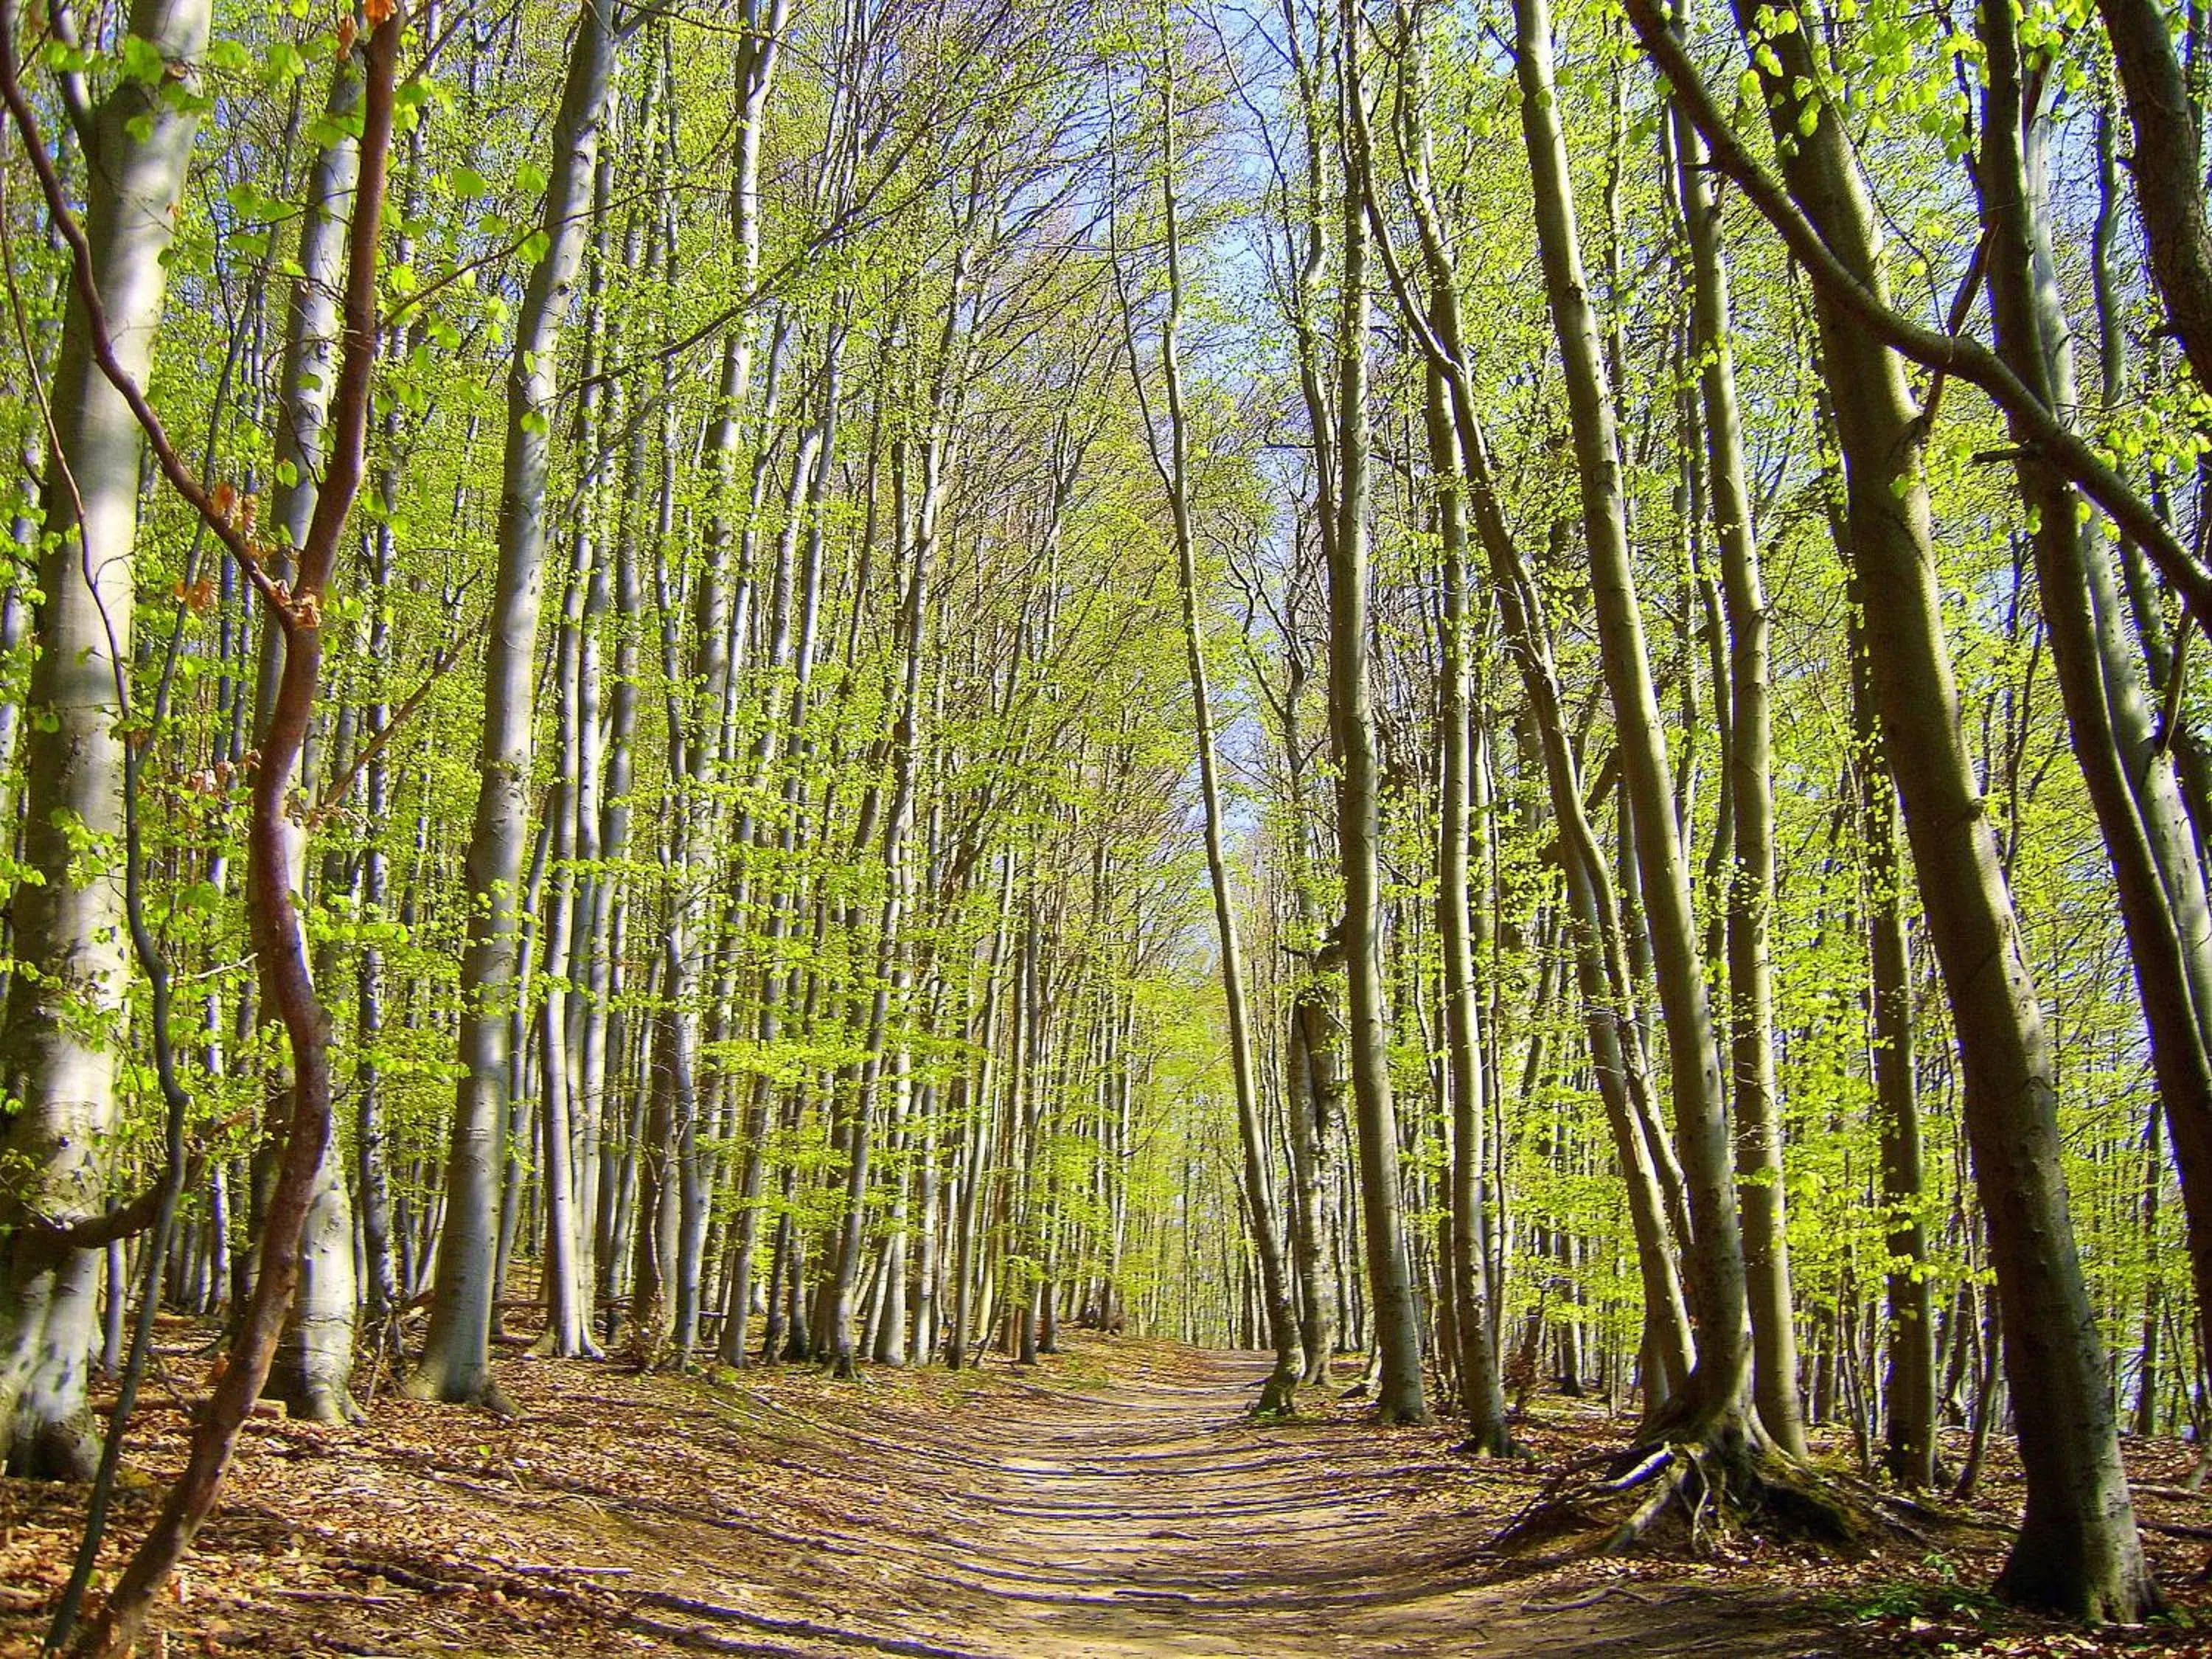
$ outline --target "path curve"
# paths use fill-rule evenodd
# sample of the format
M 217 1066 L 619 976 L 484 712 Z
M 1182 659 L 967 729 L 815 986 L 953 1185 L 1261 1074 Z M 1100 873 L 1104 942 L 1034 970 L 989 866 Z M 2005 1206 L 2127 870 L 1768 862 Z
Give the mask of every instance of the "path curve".
M 1494 1502 L 1474 1510 L 1433 1433 L 1390 1433 L 1341 1415 L 1281 1425 L 1255 1425 L 1246 1414 L 1267 1367 L 1265 1356 L 1181 1353 L 1175 1370 L 1048 1393 L 1030 1409 L 952 1449 L 946 1475 L 966 1488 L 939 1564 L 974 1595 L 966 1644 L 978 1652 L 1067 1659 L 1128 1659 L 1129 1656 L 1543 1655 L 1819 1654 L 1838 1651 L 1819 1621 L 1790 1605 L 1699 1583 L 1692 1572 L 1673 1580 L 1497 1581 L 1497 1564 L 1480 1552 L 1501 1518 Z
M 1358 1405 L 1320 1402 L 1287 1424 L 1249 1419 L 1267 1362 L 1146 1340 L 1082 1337 L 1039 1370 L 869 1371 L 853 1382 L 783 1367 L 701 1378 L 647 1376 L 588 1362 L 506 1360 L 500 1381 L 525 1409 L 508 1423 L 390 1397 L 360 1426 L 253 1419 L 229 1499 L 187 1573 L 193 1591 L 161 1612 L 194 1650 L 244 1647 L 271 1655 L 495 1654 L 505 1659 L 720 1653 L 762 1659 L 1297 1659 L 1308 1656 L 1820 1656 L 1863 1649 L 1810 1596 L 1796 1568 L 1587 1562 L 1532 1575 L 1483 1548 L 1559 1463 L 1622 1428 L 1595 1405 L 1554 1401 L 1530 1433 L 1547 1464 L 1480 1462 L 1455 1453 L 1448 1428 L 1381 1430 Z M 0 1482 L 0 1511 L 26 1560 L 72 1527 L 66 1492 Z M 183 1448 L 183 1418 L 163 1412 L 145 1443 L 172 1460 Z M 125 1526 L 142 1524 L 150 1498 L 127 1500 Z M 0 1653 L 13 1633 L 0 1606 Z

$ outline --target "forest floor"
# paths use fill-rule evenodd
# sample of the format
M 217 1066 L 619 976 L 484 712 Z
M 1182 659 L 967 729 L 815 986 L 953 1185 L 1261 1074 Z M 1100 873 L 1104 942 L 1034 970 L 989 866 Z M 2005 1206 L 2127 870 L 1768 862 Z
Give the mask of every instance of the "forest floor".
M 513 1421 L 375 1394 L 363 1426 L 332 1428 L 261 1416 L 250 1424 L 229 1490 L 143 1652 L 550 1656 L 714 1652 L 777 1658 L 1128 1659 L 1130 1656 L 1533 1655 L 2212 1654 L 2212 1598 L 2194 1586 L 2206 1546 L 2170 1533 L 2151 1538 L 2179 1616 L 2105 1641 L 1998 1611 L 1981 1595 L 2001 1555 L 2010 1471 L 1993 1468 L 1982 1510 L 1944 1528 L 1941 1542 L 1848 1561 L 1748 1538 L 1710 1542 L 1699 1559 L 1650 1555 L 1531 1569 L 1486 1547 L 1563 1463 L 1624 1437 L 1630 1425 L 1595 1401 L 1538 1397 L 1522 1429 L 1532 1461 L 1483 1464 L 1456 1455 L 1447 1428 L 1377 1431 L 1357 1401 L 1316 1399 L 1299 1419 L 1259 1425 L 1244 1414 L 1262 1371 L 1257 1360 L 1132 1340 L 1082 1337 L 1034 1370 L 874 1371 L 850 1383 L 793 1368 L 672 1379 L 606 1364 L 503 1359 L 499 1377 L 523 1413 Z M 62 1579 L 83 1492 L 0 1481 L 0 1656 L 29 1655 Z M 136 1457 L 157 1477 L 179 1461 L 187 1402 L 173 1363 L 134 1430 Z M 2188 1468 L 2186 1448 L 2143 1445 L 2140 1481 L 2172 1484 Z M 2212 1523 L 2211 1496 L 2143 1499 L 2171 1527 Z M 143 1480 L 120 1499 L 120 1544 L 135 1540 L 157 1495 Z

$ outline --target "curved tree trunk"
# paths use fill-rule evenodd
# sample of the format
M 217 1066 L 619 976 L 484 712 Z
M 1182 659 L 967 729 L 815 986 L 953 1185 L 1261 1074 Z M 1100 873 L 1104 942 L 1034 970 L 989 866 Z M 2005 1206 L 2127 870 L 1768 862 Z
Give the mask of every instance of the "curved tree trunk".
M 1750 1355 L 1743 1336 L 1747 1297 L 1740 1220 L 1709 999 L 1668 766 L 1626 537 L 1614 411 L 1583 273 L 1553 76 L 1550 13 L 1547 0 L 1515 0 L 1516 42 L 1522 124 L 1534 182 L 1534 213 L 1547 296 L 1565 370 L 1603 672 L 1615 718 L 1625 804 L 1634 823 L 1637 857 L 1669 1054 L 1675 1123 L 1692 1236 L 1690 1258 L 1698 1353 L 1665 1431 L 1725 1447 L 1754 1425 L 1745 1405 Z

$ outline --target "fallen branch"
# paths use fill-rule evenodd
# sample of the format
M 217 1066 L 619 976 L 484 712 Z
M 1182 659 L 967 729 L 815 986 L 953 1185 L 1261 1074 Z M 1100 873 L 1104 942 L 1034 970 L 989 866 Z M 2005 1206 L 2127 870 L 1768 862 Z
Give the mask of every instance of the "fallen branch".
M 1597 1547 L 1595 1553 L 1620 1554 L 1634 1546 L 1686 1484 L 1690 1468 L 1686 1460 L 1669 1449 L 1662 1456 L 1664 1461 L 1655 1474 L 1662 1475 L 1659 1484 L 1618 1527 Z M 1698 1507 L 1702 1510 L 1704 1496 L 1702 1481 Z
M 2158 1522 L 2138 1516 L 2136 1522 L 2138 1530 L 2156 1533 L 2160 1534 L 2197 1540 L 2212 1540 L 2212 1527 Z
M 1595 1491 L 1606 1493 L 1626 1492 L 1656 1477 L 1666 1470 L 1674 1455 L 1673 1447 L 1662 1447 L 1616 1479 L 1598 1483 Z
M 1565 1601 L 1547 1603 L 1532 1600 L 1521 1604 L 1520 1612 L 1551 1614 L 1584 1609 L 1615 1595 L 1620 1595 L 1646 1605 L 1655 1605 L 1661 1598 L 1640 1593 L 1624 1583 L 1615 1582 L 1606 1585 L 1589 1595 Z

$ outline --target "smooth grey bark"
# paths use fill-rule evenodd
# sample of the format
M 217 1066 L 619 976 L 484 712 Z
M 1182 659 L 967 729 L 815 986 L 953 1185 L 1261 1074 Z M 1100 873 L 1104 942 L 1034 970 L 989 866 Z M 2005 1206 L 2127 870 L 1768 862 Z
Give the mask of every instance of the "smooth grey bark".
M 955 1226 L 952 1299 L 946 1344 L 946 1366 L 957 1371 L 968 1364 L 980 1271 L 984 1190 L 991 1182 L 988 1152 L 993 1125 L 998 1044 L 1008 948 L 1014 861 L 1011 852 L 1001 856 L 996 914 L 1002 921 L 994 930 L 981 967 L 981 991 L 968 1028 L 976 1052 L 975 1064 L 956 1078 L 956 1098 L 968 1109 L 956 1113 L 956 1122 L 964 1117 L 962 1186 Z
M 1832 290 L 1825 273 L 1814 307 L 1844 472 L 1854 568 L 1861 584 L 1869 664 L 1929 928 L 1958 1034 L 1965 1121 L 1996 1275 L 2003 1346 L 2028 1493 L 2026 1519 L 2000 1583 L 2004 1593 L 2093 1619 L 2132 1620 L 2154 1604 L 2122 1473 L 2100 1344 L 2074 1241 L 2058 1139 L 2054 1055 L 1990 825 L 1960 730 L 1957 690 L 1943 632 L 1917 408 L 1898 354 L 1885 343 L 1852 295 Z M 1763 44 L 1759 73 L 1790 198 L 1839 266 L 1877 304 L 1887 305 L 1877 219 L 1841 121 L 1816 97 L 1820 70 L 1802 34 L 1764 34 L 1747 0 L 1735 8 L 1740 31 Z M 1649 0 L 1628 0 L 1631 21 L 1685 101 L 1704 89 L 1673 49 Z M 1706 98 L 1698 125 L 1717 148 L 1723 134 Z
M 674 433 L 673 368 L 664 363 L 660 377 L 661 420 L 656 424 L 640 409 L 630 412 L 620 513 L 610 561 L 599 561 L 586 601 L 586 665 L 592 661 L 591 639 L 602 624 L 612 629 L 611 656 L 606 665 L 605 719 L 585 726 L 600 754 L 596 823 L 587 826 L 596 868 L 578 909 L 582 984 L 574 1015 L 578 1094 L 588 1105 L 586 1136 L 592 1269 L 580 1277 L 599 1297 L 612 1304 L 621 1289 L 623 1191 L 634 1155 L 629 1093 L 609 1086 L 620 1073 L 631 1022 L 617 1001 L 623 987 L 629 901 L 618 872 L 631 854 L 635 731 L 639 709 L 640 630 L 644 615 L 640 544 L 647 535 L 664 542 L 672 516 Z M 672 287 L 674 256 L 665 245 L 672 213 L 667 192 L 647 234 L 645 210 L 635 210 L 624 232 L 624 266 L 654 272 Z M 658 114 L 669 100 L 665 62 L 647 82 L 638 100 L 639 151 L 651 156 Z M 659 469 L 652 466 L 657 439 L 660 453 Z
M 519 313 L 508 390 L 495 577 L 486 660 L 486 713 L 480 759 L 482 779 L 465 866 L 468 938 L 462 966 L 461 1066 L 446 1183 L 447 1210 L 425 1350 L 407 1386 L 412 1395 L 457 1402 L 501 1401 L 489 1367 L 501 1129 L 507 1115 L 513 1008 L 518 994 L 519 904 L 527 835 L 536 647 L 548 526 L 546 492 L 561 336 L 586 242 L 601 119 L 617 51 L 611 0 L 582 0 L 552 138 L 552 161 L 543 216 L 546 249 L 532 270 Z
M 46 538 L 39 558 L 38 654 L 27 698 L 38 714 L 26 736 L 22 859 L 42 879 L 18 886 L 12 905 L 13 955 L 25 968 L 10 976 L 0 1052 L 7 1094 L 17 1103 L 0 1135 L 9 1179 L 0 1193 L 0 1222 L 88 1220 L 104 1210 L 106 1145 L 117 1125 L 116 1064 L 128 967 L 121 874 L 74 848 L 78 833 L 120 841 L 123 769 L 117 674 L 130 669 L 142 434 L 130 408 L 94 359 L 91 325 L 72 288 L 48 395 L 54 441 L 40 496 Z M 196 112 L 163 98 L 162 89 L 125 76 L 98 108 L 87 137 L 88 187 L 83 228 L 116 361 L 136 384 L 146 383 L 166 290 L 167 250 L 198 122 Z M 0 1457 L 10 1474 L 87 1479 L 95 1459 L 84 1390 L 95 1337 L 100 1254 L 17 1228 L 0 1248 Z M 211 8 L 205 0 L 134 0 L 128 28 L 189 78 L 207 46 Z
M 356 1042 L 356 1171 L 361 1229 L 364 1308 L 376 1347 L 398 1360 L 402 1282 L 395 1256 L 393 1214 L 383 1079 L 376 1054 L 386 1018 L 385 961 L 377 928 L 388 919 L 390 863 L 384 836 L 370 836 L 361 854 L 358 915 L 367 926 L 357 969 Z M 367 656 L 369 698 L 362 716 L 370 730 L 382 732 L 392 717 L 391 688 L 393 649 L 392 604 L 398 565 L 397 537 L 388 512 L 371 531 Z M 426 122 L 418 118 L 406 136 L 406 178 L 392 256 L 395 265 L 411 265 L 416 247 L 405 228 L 422 208 Z M 395 398 L 382 422 L 378 491 L 387 506 L 398 501 L 400 490 L 403 407 Z M 391 769 L 385 747 L 380 744 L 362 769 L 363 808 L 369 823 L 386 824 L 392 810 Z M 425 321 L 418 316 L 406 329 L 391 328 L 384 348 L 393 358 L 428 335 Z M 422 26 L 434 36 L 441 15 L 434 0 L 423 12 Z
M 1741 1225 L 1711 1016 L 1676 808 L 1627 541 L 1614 411 L 1583 268 L 1553 76 L 1550 13 L 1546 0 L 1515 0 L 1516 53 L 1523 130 L 1534 177 L 1534 217 L 1550 312 L 1561 348 L 1603 672 L 1615 717 L 1625 803 L 1630 807 L 1662 1013 L 1667 1032 L 1676 1133 L 1693 1237 L 1689 1255 L 1698 1346 L 1695 1362 L 1673 1406 L 1667 1433 L 1727 1447 L 1755 1425 L 1745 1407 L 1751 1353 L 1744 1339 L 1747 1299 Z
M 538 1120 L 544 1248 L 542 1268 L 547 1316 L 540 1347 L 561 1357 L 597 1352 L 589 1327 L 575 1120 L 592 1104 L 578 1094 L 568 1023 L 572 1001 L 566 993 L 583 908 L 578 861 L 596 829 L 596 757 L 586 750 L 599 735 L 587 665 L 586 614 L 598 572 L 601 509 L 607 478 L 600 433 L 603 392 L 599 380 L 605 334 L 604 296 L 610 251 L 607 222 L 613 157 L 603 150 L 594 168 L 593 227 L 586 283 L 585 340 L 574 422 L 574 451 L 586 459 L 579 483 L 555 657 L 556 729 L 560 760 L 544 811 L 549 835 L 547 879 L 552 891 L 542 926 L 544 988 L 538 1012 Z
M 1763 1427 L 1782 1449 L 1797 1458 L 1807 1453 L 1800 1401 L 1775 1057 L 1771 926 L 1775 878 L 1768 655 L 1769 617 L 1758 555 L 1735 373 L 1729 278 L 1717 197 L 1701 137 L 1685 114 L 1673 111 L 1677 185 L 1692 269 L 1691 342 L 1698 361 L 1711 513 L 1722 553 L 1722 587 L 1728 623 L 1727 803 L 1734 851 L 1727 889 L 1726 922 L 1732 1109 L 1746 1285 L 1753 1333 L 1753 1397 Z
M 1379 1365 L 1376 1402 L 1384 1422 L 1426 1422 L 1420 1323 L 1401 1212 L 1399 1133 L 1389 1063 L 1389 1021 L 1380 957 L 1381 898 L 1377 848 L 1379 789 L 1370 675 L 1370 634 L 1368 471 L 1370 438 L 1367 361 L 1370 331 L 1367 227 L 1362 188 L 1346 188 L 1341 228 L 1341 294 L 1336 336 L 1335 491 L 1325 511 L 1334 521 L 1328 543 L 1329 579 L 1329 708 L 1338 763 L 1338 828 L 1345 890 L 1342 937 L 1347 987 L 1347 1033 L 1374 1350 Z M 1358 70 L 1361 28 L 1350 0 L 1342 11 L 1345 97 L 1360 99 Z

